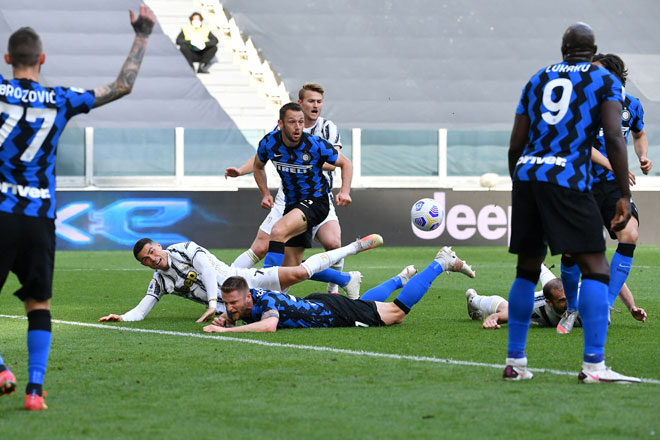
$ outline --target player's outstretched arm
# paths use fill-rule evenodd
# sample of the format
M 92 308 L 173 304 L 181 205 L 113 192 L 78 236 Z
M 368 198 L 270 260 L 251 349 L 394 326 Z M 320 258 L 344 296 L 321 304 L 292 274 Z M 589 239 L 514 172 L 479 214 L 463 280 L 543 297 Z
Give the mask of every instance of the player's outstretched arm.
M 110 314 L 99 319 L 99 322 L 119 322 L 140 321 L 144 319 L 152 309 L 158 301 L 154 296 L 147 294 L 136 307 L 122 315 Z
M 619 296 L 622 301 L 626 306 L 630 312 L 634 319 L 642 322 L 646 322 L 647 315 L 644 309 L 636 307 L 633 295 L 625 282 L 621 289 Z
M 122 67 L 116 80 L 112 83 L 94 89 L 95 98 L 94 109 L 118 99 L 130 93 L 133 87 L 144 56 L 149 36 L 152 31 L 156 21 L 153 11 L 145 5 L 141 5 L 139 11 L 139 16 L 135 18 L 133 11 L 129 10 L 131 24 L 135 31 L 135 38 L 126 61 Z
M 260 321 L 249 324 L 236 327 L 224 327 L 213 325 L 208 325 L 203 328 L 204 332 L 210 333 L 217 332 L 221 333 L 224 332 L 275 332 L 277 329 L 277 325 L 279 321 L 279 312 L 272 310 L 265 313 Z
M 233 178 L 253 173 L 254 169 L 254 157 L 250 157 L 245 163 L 238 168 L 234 167 L 230 167 L 226 168 L 225 173 L 225 178 L 229 177 Z
M 481 328 L 488 329 L 497 329 L 501 328 L 501 324 L 508 322 L 508 302 L 503 300 L 498 307 L 497 311 L 485 318 Z
M 613 170 L 611 165 L 607 157 L 602 154 L 598 149 L 592 147 L 591 160 L 595 163 L 611 171 Z M 634 173 L 629 170 L 629 182 L 630 186 L 634 186 L 636 183 L 636 177 Z
M 262 196 L 262 200 L 261 204 L 262 208 L 267 209 L 271 209 L 274 205 L 273 199 L 268 188 L 267 183 L 267 178 L 265 170 L 265 163 L 260 160 L 256 155 L 253 162 L 254 164 L 254 178 L 257 185 L 260 191 Z

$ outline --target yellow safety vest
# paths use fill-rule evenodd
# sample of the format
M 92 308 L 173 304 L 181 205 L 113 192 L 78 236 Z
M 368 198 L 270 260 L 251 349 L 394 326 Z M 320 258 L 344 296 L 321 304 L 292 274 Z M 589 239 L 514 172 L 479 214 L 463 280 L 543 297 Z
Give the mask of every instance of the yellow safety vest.
M 191 24 L 187 24 L 182 26 L 182 30 L 185 38 L 187 41 L 191 41 L 194 39 L 201 39 L 205 43 L 209 41 L 209 37 L 210 29 L 208 26 L 202 25 L 198 28 L 194 28 Z

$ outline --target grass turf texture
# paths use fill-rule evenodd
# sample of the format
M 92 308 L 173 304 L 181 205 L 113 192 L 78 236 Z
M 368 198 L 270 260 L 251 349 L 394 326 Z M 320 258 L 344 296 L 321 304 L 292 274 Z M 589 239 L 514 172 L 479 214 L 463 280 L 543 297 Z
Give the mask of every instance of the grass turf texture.
M 578 386 L 577 377 L 581 362 L 582 328 L 562 337 L 553 329 L 531 328 L 527 352 L 531 367 L 568 371 L 570 376 L 539 371 L 531 382 L 507 384 L 501 380 L 501 368 L 459 365 L 406 359 L 390 359 L 286 347 L 270 347 L 219 339 L 199 339 L 186 336 L 134 333 L 54 323 L 51 355 L 45 386 L 49 410 L 35 415 L 22 410 L 26 373 L 25 320 L 0 318 L 0 349 L 5 361 L 17 376 L 19 393 L 0 397 L 0 437 L 9 439 L 134 438 L 208 438 L 246 436 L 254 438 L 509 438 L 513 437 L 559 438 L 563 437 L 646 438 L 659 435 L 660 384 Z M 499 294 L 506 297 L 515 273 L 515 258 L 502 248 L 462 247 L 456 252 L 478 272 L 474 281 L 460 274 L 441 275 L 402 325 L 384 328 L 286 330 L 270 334 L 241 334 L 232 337 L 270 342 L 497 364 L 502 365 L 506 354 L 507 328 L 488 332 L 467 317 L 464 291 L 471 286 L 482 294 Z M 92 323 L 105 314 L 127 312 L 142 298 L 151 277 L 151 270 L 138 265 L 130 252 L 63 252 L 57 252 L 53 307 L 53 319 Z M 606 362 L 619 372 L 658 381 L 660 298 L 654 293 L 660 273 L 659 247 L 638 247 L 629 282 L 638 306 L 645 307 L 650 319 L 644 324 L 634 321 L 627 311 L 613 315 L 606 350 Z M 432 248 L 382 248 L 346 259 L 346 270 L 360 269 L 364 275 L 363 292 L 413 263 L 422 270 L 436 253 Z M 200 333 L 202 325 L 194 322 L 203 312 L 202 306 L 168 294 L 143 322 L 110 324 L 110 326 Z M 19 286 L 12 274 L 0 296 L 0 314 L 24 315 L 22 304 L 11 294 Z M 300 296 L 325 289 L 321 283 L 307 282 L 290 290 Z M 223 261 L 232 261 L 239 251 L 214 251 Z M 548 260 L 558 266 L 558 256 Z

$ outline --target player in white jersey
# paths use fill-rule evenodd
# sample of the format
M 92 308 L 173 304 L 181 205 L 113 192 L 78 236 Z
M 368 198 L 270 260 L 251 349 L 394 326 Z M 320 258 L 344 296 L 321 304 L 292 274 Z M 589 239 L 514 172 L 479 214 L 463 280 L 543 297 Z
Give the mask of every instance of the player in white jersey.
M 317 83 L 305 83 L 299 91 L 299 98 L 298 103 L 303 107 L 304 121 L 304 132 L 324 138 L 337 148 L 342 149 L 341 137 L 337 126 L 331 121 L 320 116 L 322 110 L 324 89 Z M 260 226 L 256 237 L 250 248 L 244 252 L 233 262 L 232 266 L 248 268 L 252 267 L 266 255 L 273 225 L 282 218 L 285 205 L 285 199 L 281 185 L 274 200 L 274 205 Z M 327 251 L 341 247 L 341 230 L 335 209 L 333 197 L 330 192 L 329 213 L 325 220 L 314 228 L 312 233 Z M 254 157 L 238 168 L 230 167 L 225 170 L 225 177 L 236 177 L 252 173 Z M 287 251 L 283 266 L 299 265 L 303 254 L 294 255 Z M 332 188 L 334 175 L 334 166 L 325 163 L 324 168 L 330 189 Z M 331 267 L 340 272 L 343 268 L 344 262 L 341 260 Z M 327 292 L 336 293 L 338 289 L 336 284 L 330 283 Z
M 111 314 L 100 318 L 98 322 L 117 321 L 139 321 L 144 319 L 163 295 L 172 294 L 206 305 L 207 309 L 197 322 L 204 322 L 225 311 L 225 307 L 219 294 L 221 284 L 230 276 L 240 276 L 245 278 L 251 288 L 261 288 L 280 291 L 309 278 L 312 274 L 328 268 L 341 258 L 380 246 L 384 243 L 381 237 L 375 233 L 341 248 L 313 255 L 300 265 L 292 267 L 273 267 L 265 269 L 245 268 L 236 268 L 221 261 L 206 249 L 191 241 L 172 245 L 164 249 L 157 243 L 147 238 L 140 239 L 135 245 L 133 251 L 135 257 L 142 265 L 152 268 L 155 272 L 144 297 L 136 307 L 122 315 Z
M 542 264 L 540 279 L 543 290 L 535 292 L 533 313 L 530 321 L 531 325 L 543 327 L 556 327 L 561 319 L 564 312 L 567 308 L 567 302 L 561 279 L 556 277 L 546 266 Z M 502 323 L 508 322 L 508 301 L 497 295 L 488 296 L 478 295 L 474 289 L 467 289 L 466 294 L 468 314 L 472 320 L 483 320 L 482 329 L 499 329 Z M 644 309 L 636 307 L 633 296 L 625 283 L 619 295 L 628 308 L 632 316 L 637 320 L 645 322 L 647 315 Z M 581 322 L 577 316 L 574 326 L 581 326 Z

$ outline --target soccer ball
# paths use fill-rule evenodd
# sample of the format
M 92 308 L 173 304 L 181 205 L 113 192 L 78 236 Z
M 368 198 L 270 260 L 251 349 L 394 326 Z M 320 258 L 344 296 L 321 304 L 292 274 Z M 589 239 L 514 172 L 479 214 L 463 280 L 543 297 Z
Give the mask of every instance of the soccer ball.
M 444 213 L 441 207 L 434 199 L 424 198 L 414 203 L 411 210 L 411 221 L 415 227 L 423 231 L 432 231 L 438 228 L 443 221 Z

